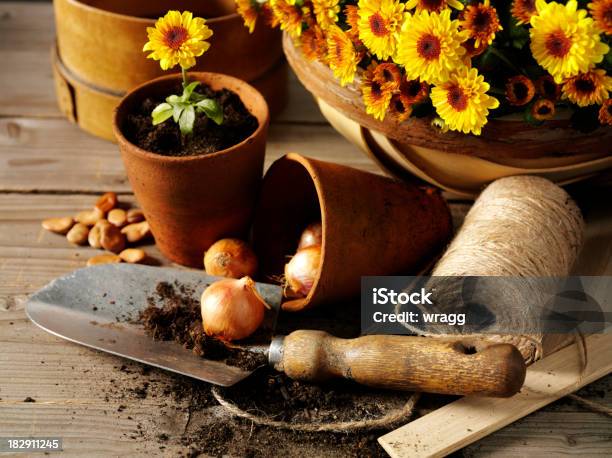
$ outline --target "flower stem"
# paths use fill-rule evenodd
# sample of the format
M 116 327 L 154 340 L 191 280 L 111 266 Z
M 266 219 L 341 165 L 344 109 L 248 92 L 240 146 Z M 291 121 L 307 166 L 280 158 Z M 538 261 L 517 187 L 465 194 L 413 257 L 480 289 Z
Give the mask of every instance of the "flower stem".
M 184 89 L 188 84 L 186 69 L 182 67 L 181 66 L 182 76 L 182 80 L 183 80 L 182 84 Z
M 492 54 L 495 56 L 518 74 L 523 73 L 525 73 L 520 70 L 502 53 L 492 46 L 490 46 L 487 50 Z

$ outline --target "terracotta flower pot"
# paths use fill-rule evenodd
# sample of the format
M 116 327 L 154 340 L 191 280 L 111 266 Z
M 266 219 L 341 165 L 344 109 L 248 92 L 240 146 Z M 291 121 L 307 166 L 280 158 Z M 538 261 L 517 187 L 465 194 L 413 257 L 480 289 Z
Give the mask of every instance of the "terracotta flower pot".
M 446 203 L 439 193 L 341 165 L 311 159 L 295 154 L 290 154 L 274 162 L 266 174 L 256 212 L 253 231 L 254 245 L 260 261 L 260 274 L 262 278 L 281 275 L 289 256 L 295 253 L 301 232 L 312 221 L 321 219 L 323 232 L 322 261 L 318 276 L 308 296 L 303 299 L 291 300 L 282 304 L 285 310 L 296 311 L 324 303 L 348 299 L 359 294 L 361 276 L 373 275 L 416 274 L 436 256 L 450 239 L 452 228 L 450 213 Z
M 268 107 L 262 95 L 248 83 L 226 75 L 202 72 L 189 74 L 190 80 L 198 80 L 216 90 L 226 88 L 236 93 L 259 123 L 257 130 L 249 137 L 240 143 L 222 151 L 198 156 L 177 157 L 165 156 L 146 151 L 129 142 L 124 136 L 122 131 L 126 118 L 145 97 L 168 96 L 180 81 L 180 75 L 171 75 L 155 79 L 136 88 L 122 99 L 116 111 L 113 126 L 130 183 L 149 223 L 159 249 L 169 259 L 180 264 L 202 268 L 203 253 L 214 241 L 227 236 L 245 236 L 249 227 L 262 174 L 269 117 Z

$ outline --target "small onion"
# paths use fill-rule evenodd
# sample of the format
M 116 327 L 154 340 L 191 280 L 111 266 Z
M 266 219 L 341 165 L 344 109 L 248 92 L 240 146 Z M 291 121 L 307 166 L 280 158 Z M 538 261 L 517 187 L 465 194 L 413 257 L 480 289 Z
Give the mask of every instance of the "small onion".
M 254 333 L 260 326 L 264 318 L 265 308 L 270 308 L 257 291 L 253 280 L 246 276 L 240 279 L 224 279 L 211 284 L 203 293 L 201 299 L 201 310 L 204 330 L 206 334 L 227 341 L 244 339 Z
M 315 245 L 299 250 L 285 266 L 286 295 L 290 295 L 300 297 L 306 297 L 312 288 L 319 270 L 321 259 L 321 245 Z
M 257 258 L 253 251 L 248 244 L 241 240 L 228 238 L 217 241 L 206 251 L 204 258 L 204 266 L 207 273 L 211 275 L 220 276 L 237 279 L 246 276 L 253 276 L 257 269 Z
M 322 245 L 322 226 L 321 222 L 315 222 L 308 225 L 304 230 L 301 235 L 298 247 L 298 251 L 304 248 L 317 245 Z

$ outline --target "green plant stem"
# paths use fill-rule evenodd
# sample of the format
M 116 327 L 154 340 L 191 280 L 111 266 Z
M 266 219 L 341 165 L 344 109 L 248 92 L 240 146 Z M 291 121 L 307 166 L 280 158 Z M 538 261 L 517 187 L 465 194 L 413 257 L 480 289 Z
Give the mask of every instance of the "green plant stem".
M 186 69 L 182 67 L 181 66 L 182 77 L 183 83 L 182 81 L 183 87 L 184 89 L 188 84 Z

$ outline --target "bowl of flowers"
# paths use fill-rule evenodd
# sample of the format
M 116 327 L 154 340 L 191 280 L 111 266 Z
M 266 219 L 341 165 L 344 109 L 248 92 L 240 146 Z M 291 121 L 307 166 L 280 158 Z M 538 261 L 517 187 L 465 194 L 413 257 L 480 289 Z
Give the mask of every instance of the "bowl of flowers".
M 261 93 L 244 81 L 224 74 L 201 72 L 187 72 L 210 47 L 208 40 L 213 34 L 202 18 L 195 17 L 189 12 L 170 11 L 147 30 L 148 40 L 142 49 L 165 70 L 180 66 L 181 72 L 153 79 L 135 88 L 122 98 L 115 112 L 113 127 L 130 183 L 147 219 L 159 250 L 171 260 L 184 265 L 201 267 L 203 254 L 215 241 L 227 237 L 245 237 L 248 232 L 262 176 L 269 117 L 268 107 Z
M 492 1 L 424 0 L 270 0 L 264 3 L 284 33 L 284 53 L 301 82 L 317 99 L 324 115 L 338 131 L 362 148 L 390 172 L 401 177 L 408 172 L 448 190 L 472 196 L 488 182 L 503 176 L 525 173 L 542 175 L 561 183 L 575 181 L 612 166 L 609 144 L 612 139 L 612 103 L 608 95 L 612 87 L 612 55 L 609 44 L 612 39 L 612 1 L 604 0 L 558 2 L 541 0 Z M 262 1 L 251 2 L 252 14 L 263 13 Z

